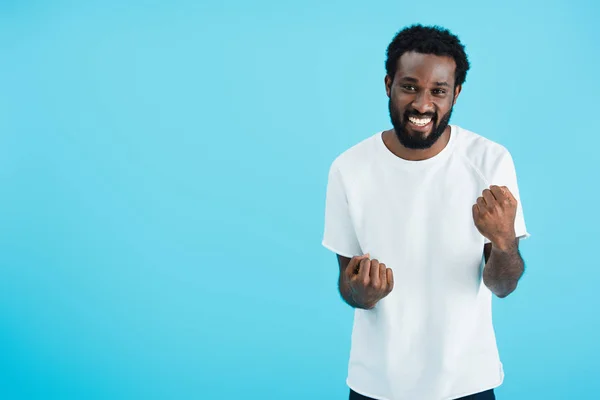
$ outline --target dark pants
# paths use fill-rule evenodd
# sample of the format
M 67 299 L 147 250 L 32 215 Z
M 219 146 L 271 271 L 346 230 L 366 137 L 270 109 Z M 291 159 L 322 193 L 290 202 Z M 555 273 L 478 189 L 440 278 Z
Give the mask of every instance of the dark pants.
M 489 390 L 457 399 L 455 400 L 495 400 L 496 398 L 493 389 Z M 375 400 L 357 393 L 352 390 L 350 390 L 349 400 Z

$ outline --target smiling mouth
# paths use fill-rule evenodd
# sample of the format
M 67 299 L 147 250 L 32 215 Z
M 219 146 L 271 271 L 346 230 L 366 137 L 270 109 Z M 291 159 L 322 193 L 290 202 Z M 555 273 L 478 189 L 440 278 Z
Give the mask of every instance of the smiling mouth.
M 432 121 L 432 117 L 419 117 L 421 118 L 411 116 L 411 117 L 408 118 L 411 123 L 417 126 L 422 127 L 426 126 L 427 125 Z

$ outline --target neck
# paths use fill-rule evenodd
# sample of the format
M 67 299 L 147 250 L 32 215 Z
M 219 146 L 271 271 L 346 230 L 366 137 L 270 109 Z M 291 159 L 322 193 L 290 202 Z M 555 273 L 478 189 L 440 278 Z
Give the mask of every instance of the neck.
M 414 149 L 408 148 L 402 145 L 393 129 L 383 132 L 383 141 L 387 148 L 395 155 L 400 158 L 411 161 L 422 161 L 433 157 L 440 153 L 447 145 L 450 139 L 451 129 L 450 125 L 448 125 L 438 140 L 428 149 Z

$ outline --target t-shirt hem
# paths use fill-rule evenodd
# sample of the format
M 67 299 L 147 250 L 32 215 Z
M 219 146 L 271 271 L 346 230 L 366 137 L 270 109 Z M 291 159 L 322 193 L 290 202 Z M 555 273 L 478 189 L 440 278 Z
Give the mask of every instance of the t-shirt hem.
M 443 400 L 453 400 L 459 398 L 465 397 L 483 392 L 488 390 L 495 389 L 501 386 L 504 380 L 504 376 L 500 376 L 500 380 L 493 384 L 489 384 L 475 389 L 460 393 L 454 394 L 448 397 L 443 398 Z
M 323 239 L 322 244 L 322 246 L 331 251 L 341 256 L 349 258 L 356 256 L 356 254 L 353 254 L 349 252 L 342 250 L 331 245 L 325 241 Z
M 444 400 L 453 400 L 458 398 L 465 397 L 492 389 L 496 389 L 503 384 L 505 376 L 504 369 L 502 362 L 499 362 L 498 366 L 499 370 L 499 376 L 498 380 L 494 383 L 490 383 L 471 390 L 460 393 L 455 393 L 450 396 L 443 399 Z
M 494 383 L 485 385 L 480 387 L 463 392 L 450 395 L 450 396 L 441 398 L 440 400 L 452 400 L 468 396 L 486 391 L 492 389 L 496 389 L 503 384 L 505 375 L 504 374 L 502 363 L 500 363 L 500 376 L 499 380 Z M 349 376 L 346 380 L 346 384 L 348 388 L 364 396 L 366 396 L 376 400 L 391 400 L 391 398 L 385 397 L 378 395 L 374 394 L 370 392 L 359 389 L 350 382 Z
M 367 391 L 365 391 L 358 389 L 351 383 L 350 382 L 349 377 L 346 381 L 346 384 L 349 388 L 355 392 L 367 397 L 377 400 L 391 400 L 390 398 L 386 397 L 379 396 Z

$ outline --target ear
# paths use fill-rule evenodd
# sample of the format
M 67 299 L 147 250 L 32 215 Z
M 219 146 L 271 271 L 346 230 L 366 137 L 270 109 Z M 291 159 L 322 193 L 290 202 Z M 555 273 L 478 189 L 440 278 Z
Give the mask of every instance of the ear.
M 387 97 L 390 98 L 391 94 L 392 79 L 388 76 L 390 75 L 386 75 L 384 80 Z
M 457 85 L 454 90 L 454 96 L 453 105 L 455 105 L 459 95 L 462 89 L 462 85 Z

